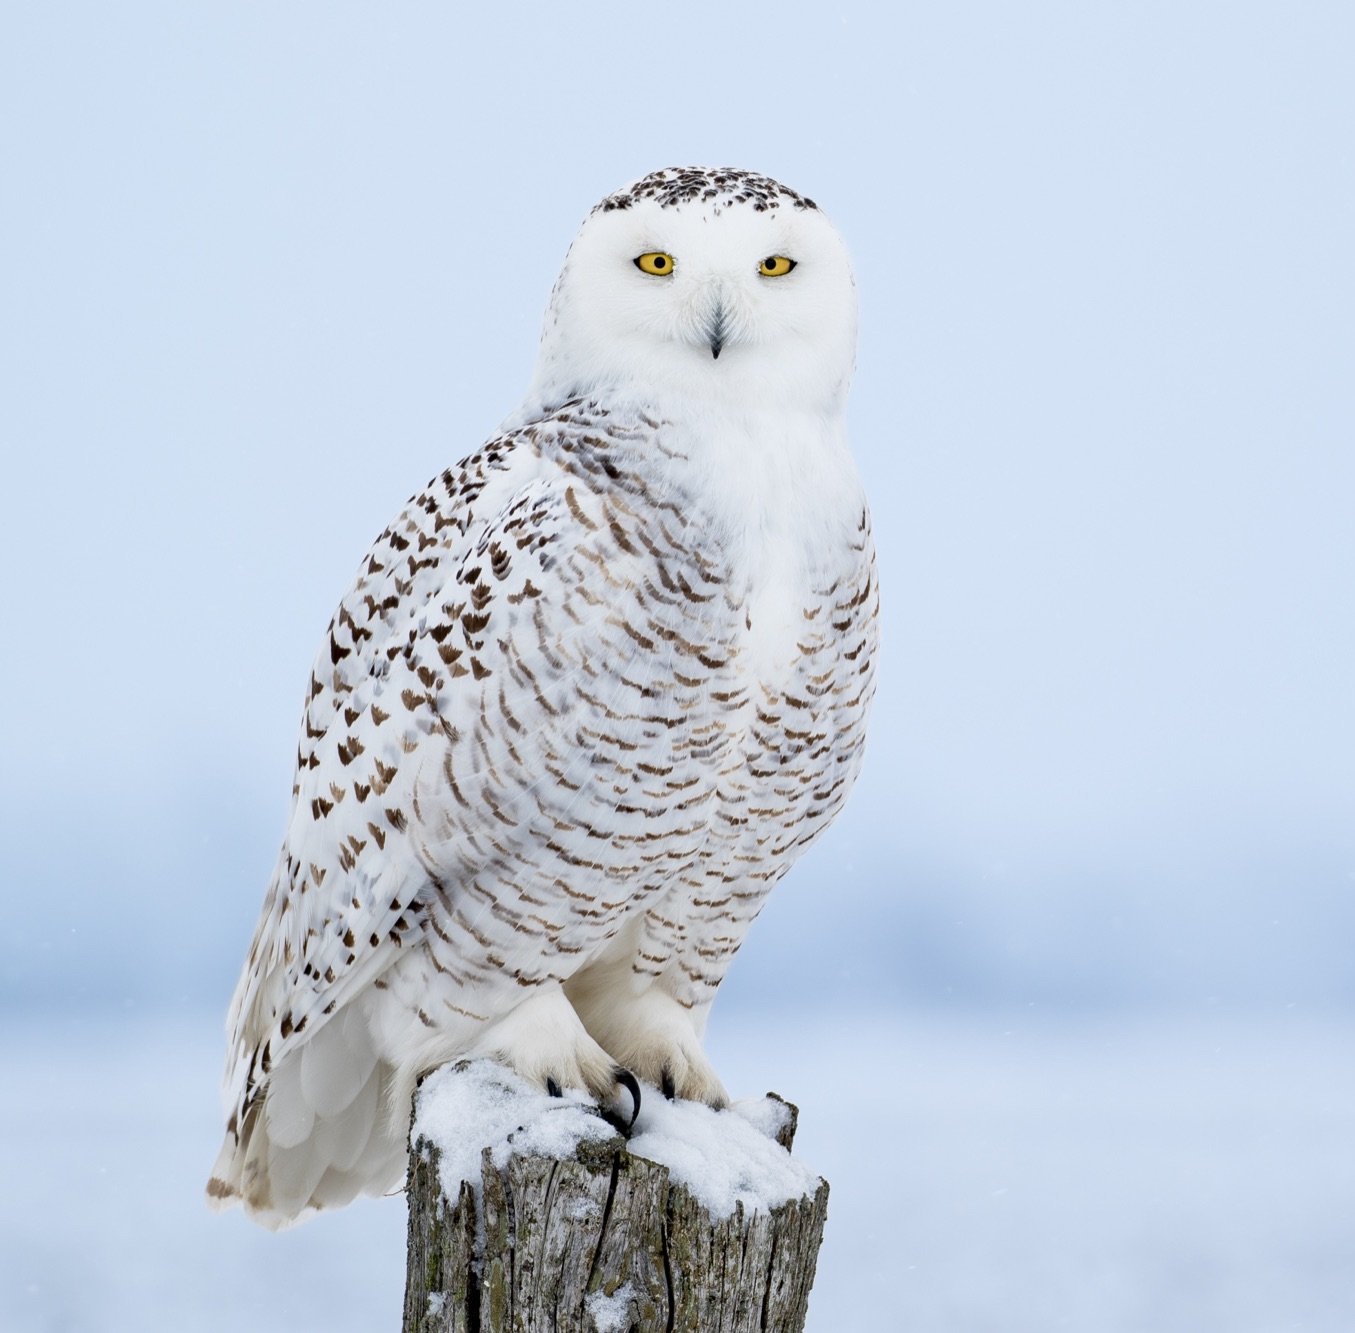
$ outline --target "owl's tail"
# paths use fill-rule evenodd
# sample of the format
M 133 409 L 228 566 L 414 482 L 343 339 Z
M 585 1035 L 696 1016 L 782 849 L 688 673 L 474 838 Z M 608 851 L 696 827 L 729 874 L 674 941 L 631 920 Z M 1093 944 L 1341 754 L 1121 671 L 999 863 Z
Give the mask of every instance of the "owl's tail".
M 240 1119 L 238 1131 L 227 1133 L 207 1186 L 208 1203 L 219 1210 L 241 1203 L 252 1220 L 272 1230 L 283 1228 L 319 1210 L 344 1206 L 360 1193 L 383 1194 L 398 1186 L 405 1174 L 409 1108 L 408 1091 L 392 1066 L 378 1059 L 358 1006 L 350 1006 L 298 1047 L 288 1051 L 271 1070 L 261 1095 L 255 1098 Z

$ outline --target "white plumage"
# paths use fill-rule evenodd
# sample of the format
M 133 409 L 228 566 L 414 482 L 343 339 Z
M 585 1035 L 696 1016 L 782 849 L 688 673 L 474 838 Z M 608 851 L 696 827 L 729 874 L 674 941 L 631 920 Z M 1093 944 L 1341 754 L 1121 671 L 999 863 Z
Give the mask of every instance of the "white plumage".
M 842 413 L 854 358 L 856 308 L 850 267 L 838 235 L 810 200 L 751 172 L 692 169 L 656 172 L 601 202 L 582 226 L 552 296 L 529 399 L 480 452 L 434 479 L 378 539 L 332 622 L 310 678 L 290 823 L 230 1015 L 225 1097 L 228 1130 L 207 1193 L 273 1226 L 400 1182 L 413 1084 L 423 1072 L 462 1055 L 492 1054 L 546 1087 L 578 1086 L 607 1101 L 626 1070 L 669 1093 L 722 1104 L 724 1092 L 700 1045 L 713 994 L 767 892 L 838 812 L 859 768 L 875 664 L 877 591 L 866 505 L 846 445 Z

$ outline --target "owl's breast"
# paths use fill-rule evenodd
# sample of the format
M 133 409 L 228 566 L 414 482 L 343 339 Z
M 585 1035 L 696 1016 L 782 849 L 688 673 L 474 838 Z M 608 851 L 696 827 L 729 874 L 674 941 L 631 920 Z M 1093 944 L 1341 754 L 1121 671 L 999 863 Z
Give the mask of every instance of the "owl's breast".
M 845 800 L 861 764 L 867 715 L 874 690 L 878 604 L 874 548 L 861 484 L 837 425 L 790 415 L 720 423 L 677 434 L 672 491 L 681 494 L 681 549 L 672 553 L 679 566 L 690 562 L 693 578 L 712 579 L 720 594 L 701 606 L 679 602 L 674 609 L 703 627 L 706 638 L 718 644 L 711 682 L 699 692 L 679 732 L 699 734 L 711 761 L 703 777 L 714 789 L 702 855 L 706 878 L 775 880 L 829 824 Z M 683 661 L 669 657 L 658 672 L 682 685 Z
M 743 764 L 738 783 L 725 791 L 722 820 L 736 835 L 727 874 L 741 864 L 755 878 L 775 879 L 827 827 L 845 800 L 860 768 L 868 713 L 874 690 L 878 624 L 878 590 L 868 522 L 864 510 L 835 551 L 820 552 L 816 564 L 785 558 L 765 564 L 766 576 L 749 580 L 741 653 L 751 701 L 740 746 Z

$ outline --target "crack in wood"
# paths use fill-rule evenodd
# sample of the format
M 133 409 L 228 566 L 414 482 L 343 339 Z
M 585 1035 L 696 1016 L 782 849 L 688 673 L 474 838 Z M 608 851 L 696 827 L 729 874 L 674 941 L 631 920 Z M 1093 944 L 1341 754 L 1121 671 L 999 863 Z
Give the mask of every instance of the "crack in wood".
M 760 1333 L 769 1333 L 770 1328 L 769 1319 L 769 1313 L 772 1294 L 773 1276 L 775 1269 L 777 1254 L 777 1235 L 773 1233 L 771 1241 L 771 1248 L 768 1260 L 768 1269 L 761 1307 Z
M 615 1199 L 620 1172 L 620 1158 L 617 1156 L 612 1159 L 607 1193 L 604 1205 L 597 1243 L 588 1272 L 586 1284 L 589 1290 L 593 1290 L 593 1284 L 608 1236 L 608 1230 L 613 1204 Z
M 674 1294 L 674 1285 L 669 1244 L 669 1221 L 665 1209 L 665 1217 L 660 1228 L 660 1234 L 662 1245 L 662 1261 L 667 1300 L 667 1313 L 665 1333 L 673 1333 L 676 1319 L 676 1306 Z

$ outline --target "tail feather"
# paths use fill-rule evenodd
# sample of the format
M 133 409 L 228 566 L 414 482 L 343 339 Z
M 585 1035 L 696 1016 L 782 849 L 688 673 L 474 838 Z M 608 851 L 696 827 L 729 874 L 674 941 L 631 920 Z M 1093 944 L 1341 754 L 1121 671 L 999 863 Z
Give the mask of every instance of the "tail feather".
M 300 1083 L 306 1102 L 313 1107 L 325 1107 L 327 1115 L 335 1115 L 348 1106 L 369 1083 L 376 1057 L 360 1006 L 350 1005 L 335 1016 L 320 1035 L 330 1037 L 325 1041 L 310 1040 L 300 1051 Z
M 382 1113 L 381 1098 L 383 1079 L 379 1073 L 368 1075 L 357 1094 L 339 1114 L 319 1120 L 314 1137 L 316 1151 L 333 1167 L 343 1172 L 350 1172 L 364 1156 L 378 1130 L 378 1121 Z
M 301 1057 L 304 1051 L 275 1065 L 270 1075 L 262 1111 L 271 1145 L 280 1150 L 293 1148 L 304 1143 L 313 1133 L 319 1105 L 306 1098 L 300 1075 Z M 313 1040 L 313 1045 L 323 1041 L 324 1033 Z
M 385 1194 L 401 1182 L 405 1167 L 409 1105 L 398 1106 L 395 1093 L 406 1084 L 390 1065 L 377 1060 L 360 1014 L 351 1013 L 322 1028 L 273 1068 L 262 1096 L 249 1109 L 238 1134 L 227 1134 L 207 1188 L 208 1201 L 220 1209 L 241 1202 L 250 1218 L 273 1230 L 285 1227 L 319 1209 L 343 1206 L 360 1193 Z

